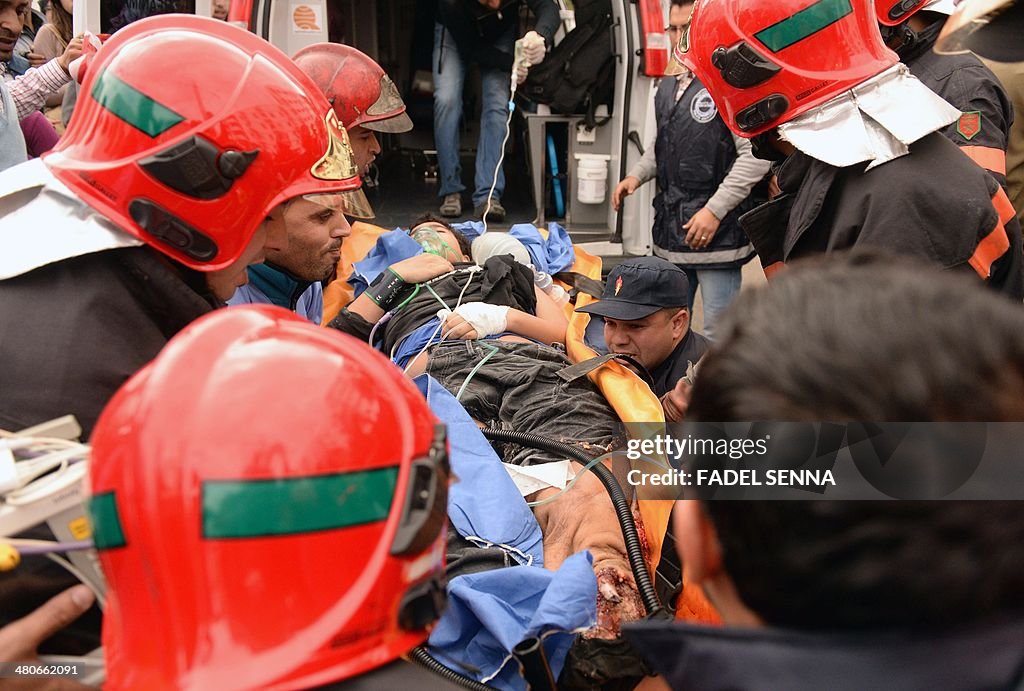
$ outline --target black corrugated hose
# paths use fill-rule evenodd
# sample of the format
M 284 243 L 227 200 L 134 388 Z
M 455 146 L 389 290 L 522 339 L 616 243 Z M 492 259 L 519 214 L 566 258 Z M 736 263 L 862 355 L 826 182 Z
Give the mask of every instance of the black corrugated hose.
M 635 522 L 628 500 L 614 475 L 601 463 L 590 464 L 594 459 L 577 447 L 534 434 L 521 431 L 485 428 L 481 430 L 486 438 L 496 441 L 509 442 L 564 455 L 582 463 L 595 473 L 608 492 L 614 507 L 623 533 L 627 556 L 641 597 L 650 618 L 656 618 L 665 612 L 654 587 L 643 555 L 642 548 Z
M 422 666 L 432 672 L 461 687 L 473 691 L 493 691 L 493 687 L 466 676 L 446 666 L 429 654 L 423 646 L 419 646 L 410 651 L 409 656 L 410 660 Z
M 590 464 L 594 459 L 579 448 L 534 434 L 520 431 L 486 428 L 482 430 L 485 437 L 493 441 L 508 442 L 564 455 L 580 462 L 596 475 L 608 492 L 622 530 L 627 554 L 637 587 L 650 619 L 665 613 L 650 578 L 636 526 L 627 498 L 614 475 L 601 463 Z M 471 691 L 486 691 L 494 688 L 464 675 L 446 666 L 429 654 L 422 645 L 409 652 L 409 659 L 455 684 Z

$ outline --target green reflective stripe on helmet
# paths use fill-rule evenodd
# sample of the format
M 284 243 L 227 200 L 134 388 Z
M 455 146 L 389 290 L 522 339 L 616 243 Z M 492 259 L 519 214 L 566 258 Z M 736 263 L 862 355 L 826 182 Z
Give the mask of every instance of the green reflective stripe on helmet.
M 119 118 L 150 136 L 155 137 L 183 121 L 184 117 L 140 92 L 106 69 L 95 81 L 91 93 L 93 98 L 103 107 Z
M 120 521 L 114 491 L 93 495 L 88 501 L 88 510 L 91 517 L 94 544 L 97 550 L 111 549 L 125 546 L 126 542 Z
M 399 467 L 327 475 L 259 480 L 208 480 L 202 484 L 202 536 L 209 539 L 245 538 L 293 534 L 347 527 L 383 520 L 387 517 L 393 500 Z
M 756 38 L 773 52 L 777 52 L 802 40 L 820 31 L 853 12 L 851 0 L 820 0 L 790 17 L 760 31 L 755 34 Z

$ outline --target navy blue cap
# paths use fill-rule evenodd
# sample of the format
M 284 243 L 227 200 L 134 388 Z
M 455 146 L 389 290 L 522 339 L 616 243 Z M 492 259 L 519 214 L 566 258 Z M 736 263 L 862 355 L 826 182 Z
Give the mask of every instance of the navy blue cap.
M 689 287 L 685 272 L 675 265 L 659 257 L 650 256 L 630 259 L 619 264 L 611 271 L 605 284 L 601 299 L 575 311 L 588 313 L 619 320 L 634 320 L 646 317 L 663 308 L 687 306 Z

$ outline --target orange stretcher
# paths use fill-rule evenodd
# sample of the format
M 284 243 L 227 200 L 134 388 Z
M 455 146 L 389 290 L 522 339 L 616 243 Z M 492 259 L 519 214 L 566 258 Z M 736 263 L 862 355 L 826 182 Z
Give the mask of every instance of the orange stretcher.
M 599 389 L 625 425 L 630 436 L 638 436 L 652 425 L 664 425 L 665 419 L 660 402 L 644 381 L 621 363 L 611 361 L 587 375 Z M 352 233 L 343 244 L 336 278 L 324 290 L 324 325 L 334 318 L 353 298 L 352 287 L 346 282 L 353 270 L 353 264 L 363 258 L 374 246 L 379 236 L 390 230 L 362 222 L 352 224 Z M 648 498 L 643 493 L 646 488 L 638 488 L 638 509 L 645 528 L 649 550 L 648 565 L 652 573 L 660 558 L 662 546 L 674 500 L 652 496 Z M 563 308 L 569 321 L 566 339 L 567 354 L 572 362 L 577 363 L 598 356 L 583 340 L 590 317 L 587 313 L 574 312 L 574 305 L 566 304 Z M 698 588 L 684 587 L 682 596 L 677 606 L 677 618 L 702 623 L 720 623 L 720 617 Z M 571 271 L 600 281 L 602 264 L 601 259 L 579 248 L 574 248 L 575 258 Z M 577 296 L 576 308 L 594 302 L 594 297 L 582 293 Z M 543 237 L 547 230 L 538 228 Z

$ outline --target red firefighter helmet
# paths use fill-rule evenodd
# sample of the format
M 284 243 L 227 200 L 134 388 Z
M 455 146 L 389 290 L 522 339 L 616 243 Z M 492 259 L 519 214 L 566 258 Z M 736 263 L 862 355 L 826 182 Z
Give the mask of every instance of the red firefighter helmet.
M 878 23 L 884 26 L 896 26 L 905 22 L 914 14 L 925 6 L 930 0 L 875 0 L 875 7 Z
M 239 258 L 261 222 L 277 204 L 300 195 L 339 193 L 350 198 L 353 206 L 365 204 L 347 136 L 320 91 L 285 54 L 246 30 L 210 18 L 182 15 L 164 15 L 140 20 L 115 33 L 92 57 L 72 122 L 56 149 L 44 159 L 55 175 L 81 198 L 126 231 L 189 267 L 206 271 L 222 269 Z
M 356 126 L 379 132 L 394 133 L 406 132 L 413 128 L 413 124 L 406 112 L 406 107 L 396 86 L 380 66 L 367 55 L 350 46 L 333 43 L 320 43 L 305 47 L 295 54 L 294 61 L 324 92 L 344 126 L 349 129 Z
M 94 537 L 109 588 L 103 635 L 109 689 L 201 689 L 306 688 L 357 675 L 397 658 L 424 640 L 442 608 L 448 466 L 444 433 L 420 393 L 390 362 L 356 339 L 308 323 L 279 307 L 247 306 L 215 311 L 177 335 L 153 362 L 125 384 L 104 411 L 93 434 L 89 478 Z
M 782 124 L 894 65 L 899 58 L 884 45 L 870 0 L 773 0 L 769 2 L 747 2 L 743 0 L 696 0 L 689 25 L 674 50 L 668 73 L 678 75 L 685 63 L 707 87 L 730 129 L 741 136 L 750 137 Z

